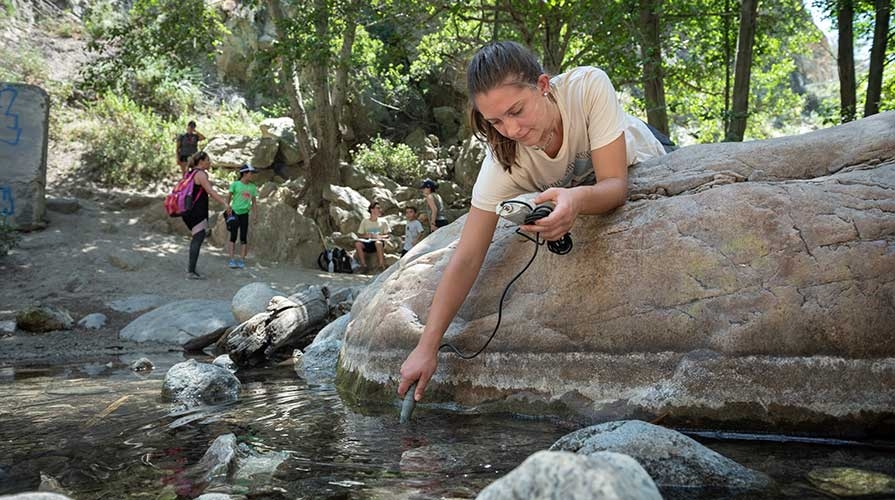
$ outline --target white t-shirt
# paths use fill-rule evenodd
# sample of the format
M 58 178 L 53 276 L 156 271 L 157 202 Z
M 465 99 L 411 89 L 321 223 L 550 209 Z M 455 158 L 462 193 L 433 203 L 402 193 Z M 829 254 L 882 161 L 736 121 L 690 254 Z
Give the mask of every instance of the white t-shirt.
M 606 73 L 596 67 L 578 67 L 553 78 L 550 83 L 563 121 L 563 143 L 555 158 L 550 158 L 545 152 L 517 143 L 517 162 L 512 167 L 512 173 L 507 173 L 494 157 L 489 147 L 472 192 L 472 206 L 492 212 L 500 202 L 525 193 L 540 191 L 553 187 L 570 187 L 595 183 L 595 174 L 591 158 L 591 151 L 609 144 L 624 132 L 628 165 L 665 154 L 664 148 L 644 122 L 626 113 L 619 104 L 616 93 Z
M 405 229 L 405 237 L 403 246 L 403 250 L 410 250 L 420 234 L 423 232 L 423 227 L 419 220 L 414 220 L 407 223 Z

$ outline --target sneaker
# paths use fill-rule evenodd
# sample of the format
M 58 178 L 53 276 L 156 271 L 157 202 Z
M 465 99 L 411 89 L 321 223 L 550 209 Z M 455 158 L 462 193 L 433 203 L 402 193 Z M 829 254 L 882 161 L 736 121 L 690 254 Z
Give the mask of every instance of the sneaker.
M 243 260 L 237 260 L 236 263 L 237 267 L 241 269 L 244 268 L 245 268 L 245 261 Z
M 236 259 L 230 259 L 228 262 L 228 267 L 234 269 L 238 268 L 240 266 L 239 265 Z
M 195 272 L 189 272 L 187 276 L 187 279 L 194 280 L 203 280 L 206 278 L 202 276 Z

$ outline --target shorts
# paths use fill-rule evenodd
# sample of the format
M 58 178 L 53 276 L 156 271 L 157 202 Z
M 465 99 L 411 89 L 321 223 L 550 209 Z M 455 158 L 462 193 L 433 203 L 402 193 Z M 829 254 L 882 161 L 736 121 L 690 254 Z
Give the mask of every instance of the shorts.
M 188 162 L 191 155 L 180 155 L 179 157 L 179 161 L 183 163 L 187 163 Z
M 366 253 L 377 253 L 375 241 L 371 240 L 362 240 L 364 251 Z
M 436 228 L 440 228 L 445 226 L 448 225 L 448 221 L 445 219 L 444 219 L 438 218 L 440 219 L 436 219 L 435 224 Z
M 247 245 L 247 237 L 249 221 L 249 212 L 244 214 L 235 214 L 238 220 L 235 226 L 230 232 L 230 242 L 235 243 L 237 239 L 237 235 L 239 233 L 240 241 L 243 245 Z

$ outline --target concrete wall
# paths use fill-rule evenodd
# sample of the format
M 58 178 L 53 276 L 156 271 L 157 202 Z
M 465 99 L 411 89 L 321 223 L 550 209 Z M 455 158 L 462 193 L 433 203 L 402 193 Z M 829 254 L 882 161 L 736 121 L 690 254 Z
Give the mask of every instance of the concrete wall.
M 49 96 L 43 89 L 30 85 L 0 82 L 0 223 L 4 222 L 18 229 L 27 230 L 41 226 L 44 219 L 49 107 Z

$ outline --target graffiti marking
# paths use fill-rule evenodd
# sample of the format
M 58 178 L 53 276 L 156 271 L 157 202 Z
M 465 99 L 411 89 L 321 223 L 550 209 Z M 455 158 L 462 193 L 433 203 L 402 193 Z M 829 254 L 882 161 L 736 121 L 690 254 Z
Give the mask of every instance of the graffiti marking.
M 16 89 L 12 87 L 7 86 L 0 90 L 0 109 L 3 113 L 0 117 L 0 141 L 14 146 L 18 144 L 20 139 L 22 130 L 18 125 L 18 114 L 12 112 L 13 105 L 18 93 Z
M 15 211 L 14 199 L 13 192 L 10 186 L 0 186 L 0 216 L 4 217 L 9 217 L 14 215 Z

